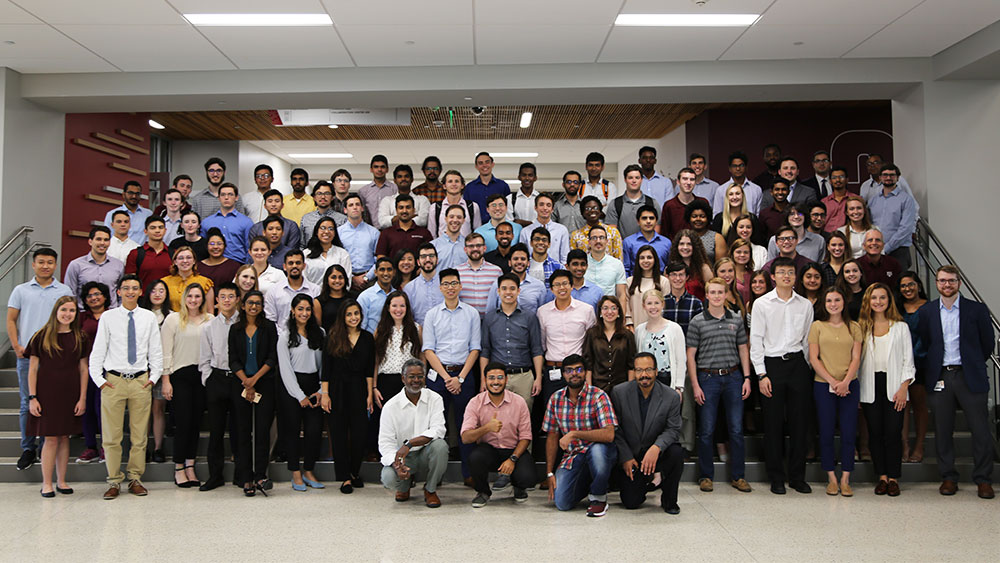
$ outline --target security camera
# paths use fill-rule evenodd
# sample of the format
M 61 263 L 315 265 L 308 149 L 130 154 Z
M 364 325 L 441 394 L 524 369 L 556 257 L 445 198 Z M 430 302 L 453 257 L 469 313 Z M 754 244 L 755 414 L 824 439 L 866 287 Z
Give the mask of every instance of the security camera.
M 486 108 L 481 106 L 475 106 L 471 108 L 471 112 L 475 115 L 482 115 L 484 112 Z

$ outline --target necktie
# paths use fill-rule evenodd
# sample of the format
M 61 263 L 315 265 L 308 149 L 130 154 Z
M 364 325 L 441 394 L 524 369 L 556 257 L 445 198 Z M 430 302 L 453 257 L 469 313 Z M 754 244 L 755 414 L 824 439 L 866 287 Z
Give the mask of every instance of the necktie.
M 821 196 L 824 197 L 828 195 L 827 185 L 827 181 L 828 180 L 824 179 L 821 182 Z
M 129 319 L 128 324 L 127 345 L 128 349 L 127 351 L 129 364 L 135 364 L 137 360 L 137 345 L 136 330 L 134 318 L 134 312 L 128 312 Z

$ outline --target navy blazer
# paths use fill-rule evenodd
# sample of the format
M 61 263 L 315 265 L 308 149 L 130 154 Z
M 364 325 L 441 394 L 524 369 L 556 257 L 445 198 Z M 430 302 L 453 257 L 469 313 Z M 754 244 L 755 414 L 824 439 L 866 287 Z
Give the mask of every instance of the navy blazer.
M 976 393 L 985 393 L 989 391 L 989 382 L 986 371 L 986 363 L 995 346 L 994 333 L 988 309 L 984 304 L 960 296 L 959 310 L 960 350 L 964 378 L 969 391 Z M 925 304 L 918 310 L 919 332 L 928 349 L 926 364 L 926 387 L 932 390 L 940 378 L 943 366 L 944 348 L 940 309 L 940 299 L 936 299 Z

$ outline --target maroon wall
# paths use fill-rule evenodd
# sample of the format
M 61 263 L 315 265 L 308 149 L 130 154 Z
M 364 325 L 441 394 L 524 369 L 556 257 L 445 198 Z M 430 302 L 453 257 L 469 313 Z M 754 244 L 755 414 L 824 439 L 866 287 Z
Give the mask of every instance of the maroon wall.
M 105 191 L 103 186 L 123 187 L 127 180 L 136 180 L 141 184 L 144 194 L 148 194 L 149 178 L 110 168 L 109 163 L 114 162 L 143 171 L 150 171 L 150 156 L 92 137 L 93 132 L 102 133 L 146 150 L 150 149 L 148 114 L 111 113 L 107 114 L 67 114 L 65 139 L 62 240 L 63 258 L 63 273 L 69 261 L 90 251 L 85 237 L 71 235 L 70 231 L 89 232 L 93 220 L 103 220 L 107 212 L 121 203 L 121 195 Z M 80 139 L 127 154 L 128 158 L 124 159 L 75 144 L 72 139 Z M 92 194 L 118 200 L 117 205 L 85 199 L 84 194 Z M 144 141 L 139 141 L 117 133 L 118 128 L 143 136 Z M 144 199 L 141 206 L 148 207 L 148 202 Z
M 764 144 L 775 143 L 781 146 L 784 154 L 794 156 L 799 161 L 800 175 L 803 179 L 812 176 L 812 154 L 818 150 L 832 151 L 833 164 L 848 168 L 849 189 L 857 191 L 861 183 L 868 178 L 864 163 L 869 153 L 880 153 L 887 162 L 892 160 L 892 124 L 890 103 L 886 102 L 869 105 L 852 106 L 718 109 L 708 110 L 686 124 L 686 140 L 689 151 L 703 153 L 708 157 L 709 177 L 721 184 L 729 179 L 727 160 L 731 152 L 741 150 L 749 156 L 748 176 L 753 178 L 765 169 L 762 157 Z

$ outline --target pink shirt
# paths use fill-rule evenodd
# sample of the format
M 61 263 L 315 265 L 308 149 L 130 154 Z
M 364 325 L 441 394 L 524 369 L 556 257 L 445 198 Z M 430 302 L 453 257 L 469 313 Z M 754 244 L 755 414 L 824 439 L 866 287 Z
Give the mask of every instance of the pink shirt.
M 456 267 L 462 284 L 462 289 L 459 296 L 459 300 L 474 307 L 482 320 L 485 315 L 491 287 L 503 273 L 499 267 L 484 260 L 478 269 L 473 269 L 467 261 Z
M 827 210 L 827 222 L 824 229 L 828 234 L 847 224 L 846 211 L 846 206 L 850 193 L 849 193 L 838 203 L 832 194 L 820 200 L 825 206 Z
M 504 397 L 499 407 L 495 406 L 490 399 L 488 392 L 482 392 L 472 398 L 467 405 L 461 429 L 461 433 L 478 428 L 484 425 L 495 417 L 502 423 L 501 431 L 487 433 L 479 440 L 499 449 L 515 449 L 519 440 L 532 440 L 530 415 L 525 400 L 509 390 L 505 390 Z
M 568 356 L 574 354 L 581 354 L 586 331 L 597 322 L 596 315 L 593 307 L 576 299 L 571 299 L 570 305 L 563 311 L 556 309 L 556 301 L 552 301 L 541 306 L 537 311 L 546 361 L 561 362 Z

